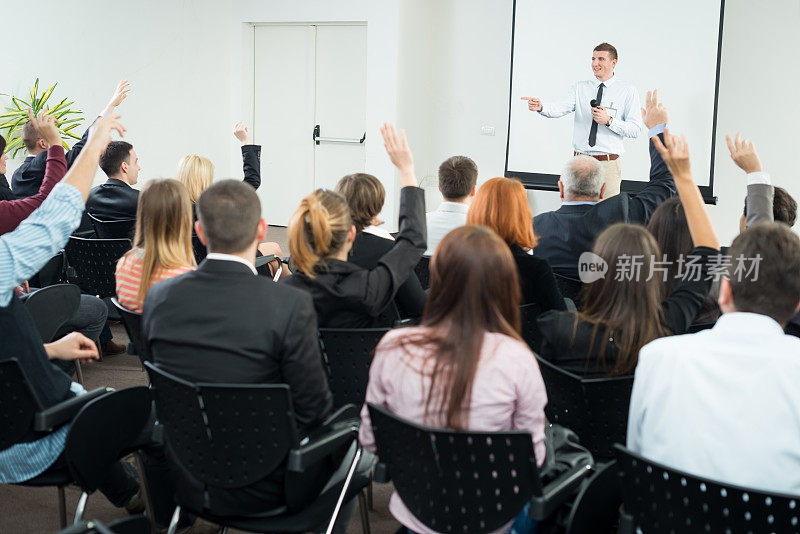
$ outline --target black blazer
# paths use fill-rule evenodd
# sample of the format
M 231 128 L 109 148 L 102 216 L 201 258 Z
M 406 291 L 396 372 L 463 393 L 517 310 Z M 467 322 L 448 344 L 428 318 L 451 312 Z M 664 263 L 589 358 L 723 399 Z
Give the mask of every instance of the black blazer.
M 313 279 L 299 272 L 281 280 L 281 283 L 305 290 L 313 296 L 319 327 L 350 328 L 364 328 L 376 326 L 376 318 L 392 300 L 400 288 L 407 280 L 426 249 L 426 227 L 424 191 L 416 187 L 404 187 L 401 191 L 399 216 L 400 230 L 391 249 L 383 255 L 373 269 L 364 269 L 355 264 L 332 259 L 325 260 L 318 268 Z
M 581 254 L 592 250 L 595 239 L 602 231 L 612 224 L 622 222 L 646 225 L 656 208 L 665 200 L 676 194 L 676 188 L 671 174 L 650 140 L 651 171 L 649 184 L 638 194 L 621 193 L 596 204 L 563 205 L 556 211 L 542 213 L 533 218 L 534 229 L 538 237 L 538 244 L 534 251 L 537 256 L 548 260 L 555 273 L 578 279 L 578 261 Z
M 595 331 L 595 324 L 577 317 L 577 330 L 575 324 L 576 316 L 575 312 L 556 312 L 552 311 L 541 315 L 538 320 L 543 339 L 540 352 L 542 357 L 566 370 L 582 376 L 591 377 L 607 376 L 612 370 L 618 357 L 618 350 L 613 340 L 613 334 L 610 339 L 604 337 L 605 329 L 601 324 Z M 701 273 L 698 280 L 693 277 L 681 280 L 670 295 L 662 303 L 665 327 L 674 335 L 685 334 L 703 304 L 712 284 L 712 280 L 707 280 L 709 257 L 719 254 L 719 251 L 703 247 L 697 247 L 689 254 L 700 256 Z M 615 276 L 611 271 L 607 276 Z
M 20 167 L 16 169 L 12 177 L 11 187 L 17 198 L 25 198 L 37 194 L 44 178 L 47 158 L 47 152 L 46 150 L 35 156 L 28 156 L 24 161 Z M 80 153 L 88 138 L 88 133 L 90 128 L 87 128 L 80 140 L 69 150 L 65 152 L 68 170 Z
M 518 269 L 522 294 L 522 304 L 538 303 L 542 312 L 549 310 L 564 310 L 566 307 L 552 270 L 547 260 L 538 257 L 527 253 L 517 245 L 511 245 L 511 250 Z
M 0 174 L 0 201 L 5 200 L 16 200 L 17 198 L 15 194 L 12 191 L 4 174 Z
M 115 178 L 109 178 L 106 182 L 92 189 L 86 203 L 86 211 L 99 219 L 110 221 L 136 218 L 139 191 L 123 181 Z
M 293 404 L 299 426 L 306 427 L 318 424 L 332 410 L 332 397 L 327 382 L 318 345 L 316 319 L 311 298 L 308 294 L 276 283 L 266 277 L 254 275 L 245 265 L 232 261 L 205 259 L 197 270 L 154 284 L 148 292 L 143 307 L 143 330 L 154 362 L 169 372 L 193 382 L 238 383 L 285 383 L 290 386 Z
M 393 248 L 394 244 L 393 240 L 383 238 L 370 233 L 360 232 L 354 242 L 349 257 L 350 262 L 364 269 L 373 269 L 377 266 L 381 258 Z M 416 274 L 412 272 L 408 278 L 398 290 L 395 299 L 402 318 L 410 317 L 415 318 L 421 317 L 426 303 L 427 297 Z

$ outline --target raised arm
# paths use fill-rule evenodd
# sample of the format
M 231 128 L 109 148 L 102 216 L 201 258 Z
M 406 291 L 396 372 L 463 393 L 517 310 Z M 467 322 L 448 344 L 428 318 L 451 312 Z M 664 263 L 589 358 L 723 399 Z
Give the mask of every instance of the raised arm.
M 107 105 L 99 116 L 105 116 L 113 113 L 118 106 L 125 100 L 130 89 L 130 83 L 126 80 L 121 80 L 116 87 L 114 92 Z M 89 132 L 92 125 L 89 125 L 81 138 L 65 155 L 66 156 L 67 168 L 70 168 L 87 142 Z
M 732 160 L 741 169 L 747 173 L 746 220 L 745 226 L 748 227 L 761 222 L 770 222 L 774 220 L 773 207 L 774 191 L 769 174 L 764 172 L 754 144 L 750 141 L 742 138 L 741 134 L 737 133 L 734 140 L 727 134 L 726 139 Z
M 260 160 L 261 146 L 252 144 L 252 141 L 249 135 L 247 127 L 241 122 L 237 122 L 234 126 L 234 135 L 241 144 L 243 162 L 244 182 L 250 184 L 254 189 L 258 189 L 261 183 L 260 168 Z

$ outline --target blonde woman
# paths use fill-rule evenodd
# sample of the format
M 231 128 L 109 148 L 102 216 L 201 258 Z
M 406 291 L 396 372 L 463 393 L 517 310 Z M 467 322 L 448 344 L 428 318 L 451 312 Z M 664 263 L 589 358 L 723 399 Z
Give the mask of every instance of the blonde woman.
M 171 179 L 149 180 L 139 197 L 133 248 L 118 261 L 116 271 L 116 284 L 118 301 L 128 309 L 140 313 L 147 291 L 156 282 L 176 276 L 195 269 L 196 265 L 191 243 L 192 227 L 192 204 L 185 186 L 176 180 Z

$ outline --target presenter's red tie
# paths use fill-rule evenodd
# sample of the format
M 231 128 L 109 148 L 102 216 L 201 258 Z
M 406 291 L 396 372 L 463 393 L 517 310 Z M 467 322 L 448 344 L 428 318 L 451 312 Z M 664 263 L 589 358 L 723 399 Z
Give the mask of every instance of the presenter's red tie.
M 590 147 L 594 147 L 596 143 L 596 139 L 598 127 L 598 123 L 593 120 L 591 125 L 588 142 Z M 598 106 L 602 102 L 602 98 L 604 85 L 605 84 L 601 83 L 598 88 L 596 99 Z

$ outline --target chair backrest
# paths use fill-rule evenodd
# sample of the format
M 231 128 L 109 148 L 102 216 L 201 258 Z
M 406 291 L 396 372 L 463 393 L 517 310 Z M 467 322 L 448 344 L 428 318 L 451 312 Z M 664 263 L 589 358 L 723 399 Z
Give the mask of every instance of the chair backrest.
M 29 280 L 31 286 L 41 288 L 61 283 L 65 279 L 66 263 L 65 251 L 61 250 L 55 255 L 35 274 Z
M 128 239 L 132 239 L 136 220 L 136 218 L 104 221 L 99 219 L 87 212 L 87 214 L 90 218 L 98 239 L 117 239 L 121 238 Z
M 571 299 L 580 310 L 582 308 L 579 297 L 580 292 L 584 284 L 580 280 L 554 273 L 557 284 L 562 297 Z
M 108 474 L 109 467 L 119 459 L 138 448 L 136 442 L 149 419 L 152 411 L 152 398 L 148 388 L 141 386 L 111 392 L 87 403 L 78 413 L 70 425 L 65 446 L 65 456 L 70 473 L 81 488 L 87 492 L 92 492 L 98 488 Z
M 218 384 L 202 383 L 194 384 L 167 373 L 148 361 L 145 365 L 149 374 L 159 421 L 164 427 L 165 443 L 173 458 L 196 479 L 208 485 L 225 488 L 235 488 L 248 485 L 267 476 L 283 463 L 289 451 L 299 444 L 289 386 L 284 384 Z
M 120 304 L 116 297 L 112 297 L 111 301 L 118 310 L 124 327 L 131 343 L 132 343 L 136 353 L 143 363 L 145 360 L 145 342 L 142 329 L 142 314 L 130 310 Z
M 17 360 L 13 358 L 0 362 L 0 430 L 0 450 L 4 450 L 22 439 L 31 427 L 35 413 L 40 407 L 25 375 Z
M 427 290 L 430 286 L 430 274 L 429 269 L 430 257 L 422 256 L 417 264 L 414 269 L 415 273 L 417 276 L 423 289 Z
M 429 528 L 438 532 L 467 533 L 488 532 L 498 529 L 515 517 L 533 495 L 541 493 L 531 436 L 529 432 L 464 432 L 429 428 L 402 420 L 381 407 L 369 404 L 370 415 L 380 461 L 386 468 L 402 501 L 415 517 Z
M 800 531 L 800 495 L 788 495 L 758 491 L 691 475 L 649 460 L 617 444 L 615 450 L 625 513 L 632 516 L 634 525 L 646 533 L 679 532 L 758 532 L 780 533 Z
M 70 276 L 70 282 L 74 283 L 80 287 L 83 292 L 104 298 L 113 297 L 116 293 L 115 270 L 117 260 L 131 248 L 131 239 L 90 239 L 71 236 L 65 248 L 69 271 L 74 270 L 74 276 Z
M 389 330 L 385 328 L 361 329 L 345 329 L 323 328 L 319 330 L 320 347 L 328 374 L 330 388 L 333 395 L 334 406 L 338 408 L 348 404 L 353 404 L 359 407 L 364 403 L 369 374 L 369 368 L 374 355 L 374 350 L 379 341 Z
M 625 441 L 633 376 L 585 379 L 564 370 L 537 355 L 540 370 L 546 386 L 548 401 L 545 412 L 550 422 L 570 428 L 579 436 L 582 445 L 590 451 L 596 460 L 606 460 L 614 457 L 613 443 Z
M 524 341 L 530 346 L 531 350 L 538 353 L 541 345 L 542 338 L 537 319 L 542 312 L 541 307 L 538 303 L 530 303 L 520 306 L 522 331 L 521 334 Z
M 80 304 L 81 294 L 79 286 L 70 284 L 58 284 L 40 289 L 31 294 L 25 301 L 26 308 L 33 319 L 43 343 L 50 343 L 54 338 L 58 330 L 75 315 Z

